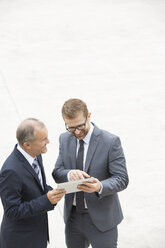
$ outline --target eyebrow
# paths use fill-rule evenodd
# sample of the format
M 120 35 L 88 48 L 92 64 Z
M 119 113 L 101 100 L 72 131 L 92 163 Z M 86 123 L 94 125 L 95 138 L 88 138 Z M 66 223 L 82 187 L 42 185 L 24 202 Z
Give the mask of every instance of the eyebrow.
M 73 128 L 81 126 L 85 124 L 86 123 L 82 123 L 82 124 L 75 126 L 70 126 L 70 127 L 66 125 L 68 128 Z

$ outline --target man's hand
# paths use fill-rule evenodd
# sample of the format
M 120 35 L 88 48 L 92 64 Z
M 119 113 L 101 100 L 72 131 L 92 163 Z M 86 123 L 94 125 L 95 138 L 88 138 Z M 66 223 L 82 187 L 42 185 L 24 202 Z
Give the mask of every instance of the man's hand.
M 99 192 L 101 189 L 101 185 L 100 181 L 96 178 L 94 178 L 93 181 L 87 182 L 83 182 L 82 184 L 78 185 L 78 186 L 77 188 L 85 192 L 91 193 L 95 192 Z
M 78 170 L 71 170 L 69 174 L 69 181 L 73 181 L 83 179 L 85 178 L 83 177 L 87 178 L 91 177 L 85 172 L 77 169 Z
M 66 192 L 65 190 L 61 189 L 55 189 L 57 190 L 54 189 L 50 191 L 48 191 L 47 196 L 52 205 L 53 205 L 60 201 Z

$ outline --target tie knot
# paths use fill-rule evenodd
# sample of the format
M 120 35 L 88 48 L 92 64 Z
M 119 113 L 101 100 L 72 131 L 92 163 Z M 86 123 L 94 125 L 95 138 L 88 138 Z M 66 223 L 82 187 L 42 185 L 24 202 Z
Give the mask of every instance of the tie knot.
M 81 146 L 85 143 L 84 142 L 83 140 L 79 140 L 80 147 Z
M 33 165 L 34 169 L 38 166 L 38 162 L 36 158 L 35 158 L 33 162 Z

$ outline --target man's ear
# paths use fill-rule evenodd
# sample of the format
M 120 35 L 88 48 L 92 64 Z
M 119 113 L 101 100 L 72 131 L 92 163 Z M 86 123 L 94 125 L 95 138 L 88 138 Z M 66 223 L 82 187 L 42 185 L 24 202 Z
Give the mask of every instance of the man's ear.
M 26 150 L 30 150 L 31 146 L 29 142 L 25 142 L 23 145 L 23 148 Z
M 91 112 L 89 112 L 88 114 L 88 118 L 89 120 L 91 116 Z

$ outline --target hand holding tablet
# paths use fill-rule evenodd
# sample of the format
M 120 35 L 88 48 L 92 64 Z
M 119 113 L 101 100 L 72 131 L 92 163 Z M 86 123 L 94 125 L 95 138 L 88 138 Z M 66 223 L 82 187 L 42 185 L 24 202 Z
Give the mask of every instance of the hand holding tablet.
M 88 178 L 86 178 L 79 180 L 71 181 L 63 183 L 57 184 L 57 189 L 64 189 L 66 192 L 66 194 L 71 193 L 77 192 L 80 191 L 77 187 L 79 185 L 84 183 L 82 182 L 91 182 L 95 179 L 92 177 Z

